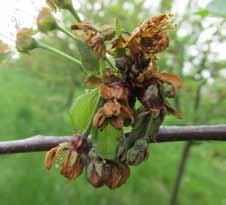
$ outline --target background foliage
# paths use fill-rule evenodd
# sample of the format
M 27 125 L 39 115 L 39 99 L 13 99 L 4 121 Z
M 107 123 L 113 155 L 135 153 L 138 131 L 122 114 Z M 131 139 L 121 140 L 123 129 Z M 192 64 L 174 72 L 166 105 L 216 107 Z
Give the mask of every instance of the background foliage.
M 92 0 L 78 1 L 80 5 L 79 11 L 83 14 L 86 20 L 98 24 L 113 24 L 113 17 L 118 17 L 126 30 L 131 31 L 142 20 L 160 12 L 173 10 L 177 14 L 175 20 L 178 24 L 178 30 L 171 32 L 171 46 L 161 57 L 160 66 L 163 70 L 173 71 L 180 75 L 186 87 L 178 94 L 175 104 L 184 116 L 183 120 L 177 120 L 172 117 L 167 117 L 165 125 L 216 124 L 225 122 L 226 96 L 225 82 L 226 74 L 226 61 L 223 49 L 226 45 L 225 36 L 226 27 L 224 18 L 226 6 L 223 0 L 214 0 L 206 5 L 205 1 L 189 0 L 184 11 L 175 10 L 177 1 L 169 0 L 163 0 L 156 6 L 152 7 L 152 1 L 132 0 L 125 1 L 119 0 L 112 1 L 104 0 L 96 1 Z M 44 153 L 19 154 L 11 156 L 0 156 L 1 173 L 0 178 L 0 204 L 16 204 L 53 204 L 57 205 L 78 204 L 109 204 L 156 204 L 163 205 L 168 204 L 182 148 L 183 143 L 166 143 L 150 145 L 150 159 L 137 168 L 132 168 L 132 174 L 126 185 L 115 191 L 111 191 L 106 188 L 94 189 L 81 176 L 76 182 L 69 182 L 58 175 L 58 169 L 49 174 L 44 168 L 43 163 Z M 18 59 L 10 61 L 1 61 L 0 70 L 0 140 L 18 139 L 38 134 L 55 135 L 69 135 L 73 133 L 68 117 L 68 111 L 74 97 L 80 94 L 83 88 L 81 82 L 84 76 L 72 63 L 46 52 L 41 52 L 37 50 L 28 55 L 22 56 Z M 203 143 L 193 147 L 179 196 L 179 204 L 204 204 L 208 205 L 217 204 L 226 205 L 226 143 Z M 43 40 L 71 54 L 76 56 L 77 52 L 74 43 L 69 39 L 62 41 L 58 40 L 65 37 L 54 32 L 50 41 L 47 37 Z M 65 17 L 69 22 L 73 19 L 65 13 Z

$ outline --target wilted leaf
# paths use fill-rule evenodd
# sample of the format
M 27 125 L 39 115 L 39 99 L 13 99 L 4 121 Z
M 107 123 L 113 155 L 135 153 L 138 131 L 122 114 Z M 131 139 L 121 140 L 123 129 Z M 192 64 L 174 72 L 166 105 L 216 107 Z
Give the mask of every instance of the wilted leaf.
M 102 130 L 98 130 L 94 139 L 93 138 L 96 148 L 96 149 L 102 157 L 109 159 L 111 159 L 115 158 L 116 152 L 117 147 L 119 138 L 123 135 L 123 131 L 115 128 L 110 124 Z
M 178 88 L 181 88 L 183 85 L 181 80 L 177 75 L 165 72 L 163 72 L 159 74 L 159 79 L 161 79 L 163 81 L 173 85 L 174 86 Z
M 82 65 L 84 68 L 86 70 L 91 73 L 96 73 L 98 71 L 99 67 L 99 59 L 91 49 L 87 43 L 79 40 L 76 40 L 76 44 L 79 52 L 82 63 Z
M 95 106 L 97 103 L 99 96 L 98 89 L 93 89 L 95 90 L 89 91 L 89 92 L 82 95 L 81 95 L 75 99 L 73 104 L 71 108 L 69 113 L 71 118 L 73 127 L 76 133 L 83 133 L 83 132 L 86 128 L 90 120 L 94 113 L 96 108 Z

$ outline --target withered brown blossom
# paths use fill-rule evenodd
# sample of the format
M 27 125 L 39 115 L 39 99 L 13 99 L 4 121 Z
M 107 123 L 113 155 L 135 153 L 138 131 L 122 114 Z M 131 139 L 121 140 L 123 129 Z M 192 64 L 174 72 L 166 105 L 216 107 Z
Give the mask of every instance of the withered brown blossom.
M 173 26 L 169 21 L 172 16 L 171 14 L 162 14 L 160 15 L 147 20 L 142 24 L 136 28 L 134 32 L 131 35 L 127 43 L 127 44 L 130 49 L 134 54 L 147 53 L 156 53 L 164 51 L 168 46 L 169 44 L 169 38 L 165 30 L 168 29 L 174 28 L 174 24 Z
M 104 26 L 98 29 L 93 26 L 92 24 L 86 23 L 77 23 L 71 26 L 72 31 L 73 30 L 81 30 L 86 31 L 86 39 L 85 39 L 87 43 L 95 53 L 97 56 L 103 58 L 106 54 L 106 50 L 105 41 L 107 40 L 111 40 L 113 36 L 114 32 L 112 28 L 107 26 Z
M 83 155 L 88 153 L 88 143 L 86 139 L 79 136 L 74 136 L 69 144 L 69 142 L 63 143 L 51 149 L 46 153 L 45 160 L 45 167 L 49 170 L 51 169 L 53 164 L 55 163 L 59 163 L 60 159 L 60 158 L 64 157 L 63 161 L 61 164 L 61 173 L 62 175 L 70 180 L 76 179 L 79 175 L 80 176 L 83 170 L 84 164 Z
M 90 162 L 87 168 L 87 176 L 88 180 L 93 186 L 97 188 L 99 187 L 106 186 L 111 189 L 114 189 L 119 187 L 125 183 L 130 175 L 130 170 L 129 166 L 125 164 L 118 161 L 108 160 L 104 162 L 100 160 L 95 159 Z
M 107 126 L 108 122 L 110 122 L 115 128 L 120 129 L 129 124 L 134 122 L 133 110 L 130 108 L 129 103 L 129 99 L 130 95 L 129 90 L 124 84 L 118 81 L 116 81 L 109 84 L 104 84 L 100 85 L 100 96 L 106 101 L 102 108 L 99 109 L 95 115 L 93 121 L 93 125 L 98 128 L 103 128 Z

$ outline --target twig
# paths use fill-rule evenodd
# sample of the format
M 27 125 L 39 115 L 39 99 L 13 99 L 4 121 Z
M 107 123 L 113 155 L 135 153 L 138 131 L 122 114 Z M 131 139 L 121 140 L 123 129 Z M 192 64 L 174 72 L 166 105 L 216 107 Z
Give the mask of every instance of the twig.
M 210 140 L 217 141 L 226 141 L 226 125 L 212 125 L 208 126 L 175 126 L 161 127 L 157 136 L 157 142 L 165 142 L 186 141 L 206 141 Z M 30 152 L 41 151 L 45 151 L 63 142 L 70 141 L 71 137 L 69 136 L 45 136 L 40 135 L 32 137 L 25 139 L 20 140 L 4 141 L 0 142 L 0 154 L 15 153 Z

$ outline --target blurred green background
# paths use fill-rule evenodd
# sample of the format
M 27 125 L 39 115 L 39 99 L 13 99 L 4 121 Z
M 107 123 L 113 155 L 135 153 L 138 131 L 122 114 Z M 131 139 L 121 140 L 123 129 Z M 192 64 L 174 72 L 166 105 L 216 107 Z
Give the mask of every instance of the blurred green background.
M 98 24 L 113 24 L 114 17 L 118 18 L 126 30 L 132 31 L 136 25 L 151 16 L 163 12 L 172 12 L 176 14 L 175 21 L 178 25 L 176 30 L 170 32 L 171 40 L 170 46 L 165 53 L 159 56 L 161 69 L 175 72 L 184 80 L 185 88 L 179 92 L 174 103 L 184 116 L 183 120 L 176 120 L 173 116 L 168 116 L 165 121 L 166 125 L 218 124 L 225 123 L 226 115 L 226 87 L 225 83 L 226 75 L 226 30 L 225 17 L 226 5 L 224 0 L 207 1 L 203 0 L 164 0 L 152 1 L 130 0 L 126 1 L 120 0 L 111 1 L 107 0 L 76 0 L 80 14 L 86 21 Z M 72 204 L 113 205 L 118 204 L 131 205 L 150 204 L 167 205 L 169 201 L 177 169 L 184 143 L 178 143 L 150 144 L 150 155 L 149 160 L 137 167 L 133 167 L 131 176 L 126 185 L 116 190 L 112 191 L 106 188 L 94 189 L 87 183 L 84 175 L 75 181 L 69 182 L 59 175 L 59 170 L 55 169 L 49 173 L 45 169 L 43 163 L 44 153 L 38 153 L 7 155 L 0 156 L 0 204 L 5 205 L 26 204 L 33 205 L 67 205 Z M 83 89 L 82 80 L 84 76 L 74 65 L 67 61 L 45 51 L 35 50 L 29 55 L 21 55 L 20 58 L 2 61 L 0 65 L 0 140 L 19 139 L 39 134 L 52 135 L 72 135 L 72 129 L 68 117 L 68 111 L 74 97 L 80 94 Z M 207 142 L 192 147 L 191 153 L 178 198 L 178 204 L 185 205 L 195 204 L 200 205 L 226 205 L 226 143 L 214 142 Z M 58 33 L 52 33 L 48 37 L 42 36 L 42 40 L 72 55 L 77 55 L 74 42 Z M 72 18 L 65 11 L 63 15 L 69 27 Z

